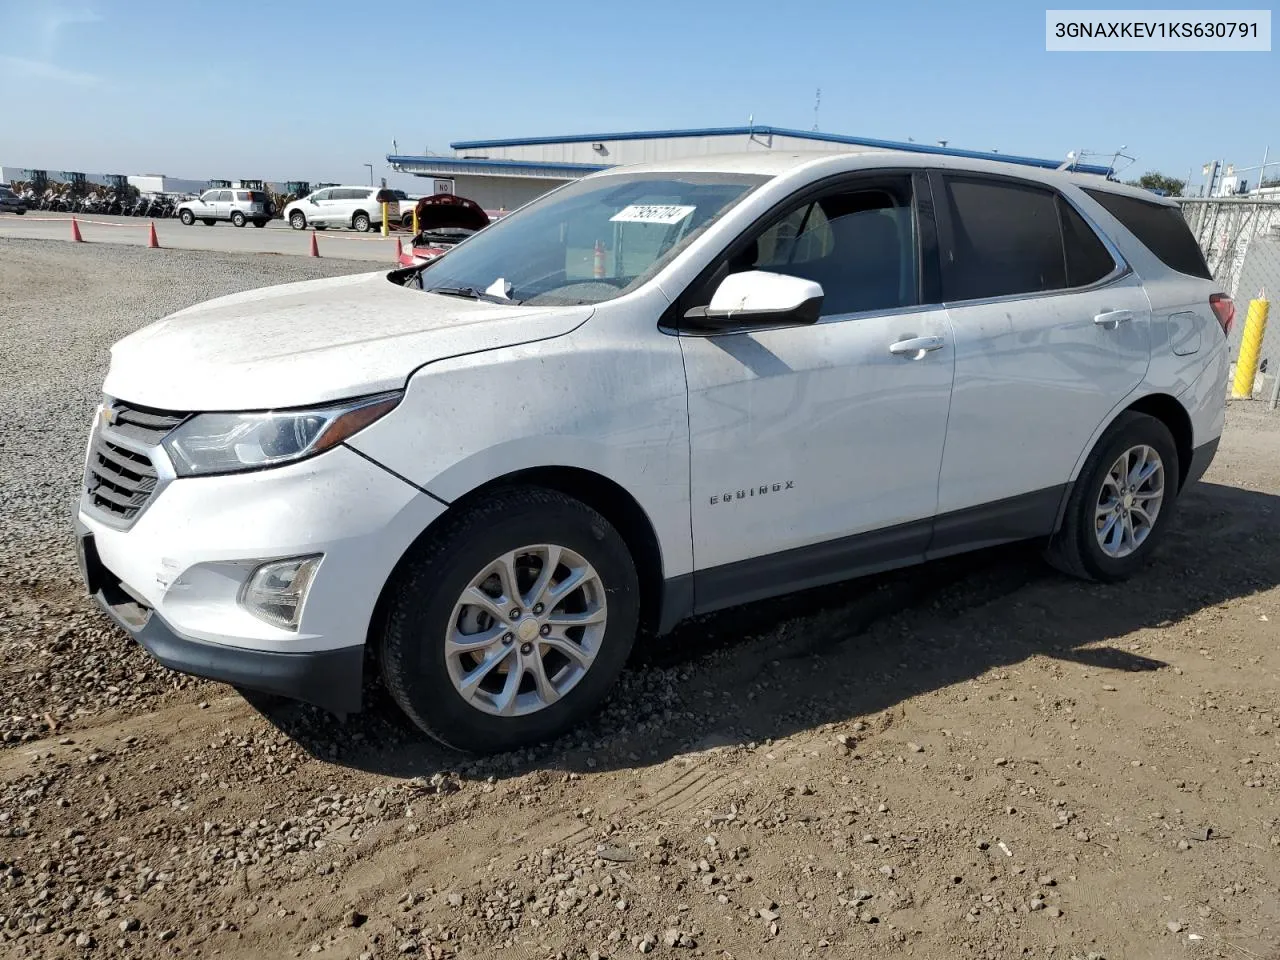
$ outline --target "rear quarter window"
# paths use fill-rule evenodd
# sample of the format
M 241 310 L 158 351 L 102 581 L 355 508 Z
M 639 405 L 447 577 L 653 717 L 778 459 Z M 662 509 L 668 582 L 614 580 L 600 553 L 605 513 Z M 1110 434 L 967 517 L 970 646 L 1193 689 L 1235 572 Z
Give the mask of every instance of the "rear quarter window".
M 1149 251 L 1168 267 L 1184 274 L 1211 280 L 1212 274 L 1196 241 L 1179 208 L 1103 191 L 1084 188 L 1084 192 L 1097 202 L 1128 229 Z

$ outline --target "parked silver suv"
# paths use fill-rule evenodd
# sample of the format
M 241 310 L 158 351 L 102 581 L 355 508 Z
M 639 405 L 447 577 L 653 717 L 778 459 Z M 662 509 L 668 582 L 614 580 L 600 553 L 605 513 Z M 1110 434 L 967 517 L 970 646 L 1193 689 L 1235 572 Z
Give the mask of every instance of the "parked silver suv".
M 242 227 L 249 221 L 256 227 L 265 227 L 270 218 L 267 193 L 259 190 L 236 188 L 208 189 L 196 199 L 179 204 L 178 215 L 183 224 L 189 226 L 199 219 L 206 225 L 213 226 L 218 220 L 228 220 L 237 227 Z

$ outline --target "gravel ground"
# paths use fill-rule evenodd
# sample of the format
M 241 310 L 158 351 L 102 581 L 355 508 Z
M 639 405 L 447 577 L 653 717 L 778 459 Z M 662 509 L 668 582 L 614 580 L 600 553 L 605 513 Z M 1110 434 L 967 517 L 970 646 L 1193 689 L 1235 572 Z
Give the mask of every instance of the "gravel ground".
M 383 958 L 782 957 L 1280 957 L 1280 553 L 1280 416 L 1237 404 L 1211 475 L 1183 498 L 1178 523 L 1150 571 L 1124 587 L 1081 585 L 1046 570 L 1029 548 L 1000 549 L 704 618 L 641 650 L 603 714 L 560 743 L 479 761 L 442 753 L 402 722 L 383 696 L 345 724 L 307 707 L 244 699 L 218 684 L 180 679 L 149 662 L 76 593 L 67 519 L 108 344 L 132 328 L 192 301 L 258 284 L 362 269 L 361 265 L 0 241 L 0 323 L 21 375 L 2 386 L 20 429 L 5 431 L 0 489 L 5 507 L 0 555 L 0 634 L 6 713 L 0 720 L 0 950 L 15 957 L 168 956 Z

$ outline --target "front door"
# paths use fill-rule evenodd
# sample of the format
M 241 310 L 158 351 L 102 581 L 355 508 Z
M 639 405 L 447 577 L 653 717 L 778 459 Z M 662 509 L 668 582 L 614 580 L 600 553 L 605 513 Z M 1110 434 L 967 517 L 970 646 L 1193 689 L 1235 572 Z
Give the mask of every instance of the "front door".
M 314 193 L 308 198 L 313 202 L 308 204 L 307 216 L 309 221 L 327 225 L 331 209 L 330 197 L 333 189 L 324 189 Z
M 933 193 L 937 200 L 943 291 L 955 338 L 955 386 L 939 486 L 939 522 L 931 553 L 938 554 L 972 544 L 1046 535 L 1052 531 L 1070 475 L 1094 432 L 1143 379 L 1149 364 L 1150 305 L 1140 281 L 1065 196 L 1044 186 L 1014 179 L 967 175 L 933 174 Z
M 913 561 L 923 557 L 937 505 L 937 485 L 953 377 L 951 333 L 945 310 L 931 303 L 923 272 L 935 273 L 932 218 L 917 200 L 917 185 L 928 188 L 924 176 L 862 175 L 802 198 L 729 248 L 718 274 L 753 269 L 795 275 L 823 285 L 823 314 L 817 324 L 712 335 L 681 335 L 689 394 L 692 520 L 696 608 L 701 611 Z

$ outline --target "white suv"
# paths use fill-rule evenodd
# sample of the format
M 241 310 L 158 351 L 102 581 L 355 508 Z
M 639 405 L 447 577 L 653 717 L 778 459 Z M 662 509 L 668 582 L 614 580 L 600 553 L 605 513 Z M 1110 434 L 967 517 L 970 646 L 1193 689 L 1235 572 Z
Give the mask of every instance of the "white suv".
M 387 204 L 387 224 L 398 224 L 400 219 L 399 201 L 394 191 L 386 188 L 351 186 L 337 186 L 320 189 L 287 205 L 283 216 L 295 230 L 313 226 L 322 229 L 332 226 L 349 227 L 361 233 L 376 227 L 381 227 L 383 215 L 383 201 Z
M 377 670 L 399 705 L 423 730 L 460 749 L 501 750 L 551 736 L 582 720 L 607 695 L 639 632 L 666 630 L 688 615 L 1012 540 L 1040 540 L 1053 564 L 1080 577 L 1112 582 L 1137 572 L 1168 528 L 1179 494 L 1208 467 L 1224 424 L 1227 330 L 1234 315 L 1174 204 L 1103 179 L 1007 164 L 893 153 L 823 156 L 762 153 L 605 171 L 559 188 L 417 269 L 313 281 L 233 295 L 184 310 L 115 344 L 90 447 L 77 525 L 87 588 L 164 665 L 309 701 L 340 713 L 359 709 L 366 671 Z

